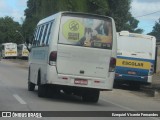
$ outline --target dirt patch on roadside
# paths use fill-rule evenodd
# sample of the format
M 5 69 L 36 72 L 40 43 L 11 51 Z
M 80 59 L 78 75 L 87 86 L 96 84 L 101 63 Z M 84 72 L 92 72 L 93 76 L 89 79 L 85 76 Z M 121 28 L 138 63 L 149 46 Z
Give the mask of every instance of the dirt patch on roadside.
M 16 59 L 2 59 L 2 62 L 8 62 L 18 64 L 16 66 L 23 68 L 28 69 L 29 66 L 28 61 L 29 60 Z

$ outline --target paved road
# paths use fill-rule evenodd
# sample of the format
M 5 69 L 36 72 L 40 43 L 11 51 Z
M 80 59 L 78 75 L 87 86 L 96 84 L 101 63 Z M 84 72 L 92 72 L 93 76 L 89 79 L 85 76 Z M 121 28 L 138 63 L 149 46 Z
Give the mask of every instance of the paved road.
M 160 99 L 156 99 L 152 97 L 149 97 L 142 93 L 138 91 L 125 90 L 119 89 L 114 89 L 113 91 L 107 92 L 101 92 L 100 100 L 97 104 L 87 103 L 82 102 L 80 98 L 73 96 L 69 96 L 62 94 L 59 95 L 54 98 L 38 98 L 37 93 L 37 89 L 33 92 L 31 92 L 27 91 L 27 75 L 28 73 L 26 68 L 16 63 L 13 63 L 2 61 L 0 63 L 0 111 L 160 111 Z M 119 120 L 120 118 L 116 118 L 110 117 L 111 118 L 99 117 L 101 118 L 95 117 L 89 117 L 85 118 L 83 117 L 79 118 L 71 117 L 72 118 L 67 117 L 63 118 L 57 117 L 53 119 L 56 120 L 76 120 L 74 119 L 83 120 L 98 120 L 96 119 L 103 120 L 110 119 L 114 120 L 118 119 Z M 136 119 L 143 120 L 159 120 L 159 118 L 154 118 L 150 117 L 146 118 L 128 118 L 124 117 L 126 118 L 121 118 L 123 120 L 129 120 L 127 119 L 138 120 Z M 42 118 L 42 120 L 51 120 L 54 118 Z M 0 120 L 8 120 L 8 118 L 0 118 Z M 17 120 L 17 117 L 13 119 Z M 28 120 L 28 118 L 25 119 Z

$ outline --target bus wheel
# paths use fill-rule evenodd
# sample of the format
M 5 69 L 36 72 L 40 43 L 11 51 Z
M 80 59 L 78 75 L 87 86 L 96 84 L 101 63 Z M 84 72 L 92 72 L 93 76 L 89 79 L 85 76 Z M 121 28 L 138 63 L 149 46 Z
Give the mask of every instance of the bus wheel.
M 55 87 L 55 86 L 48 84 L 46 84 L 44 90 L 45 88 L 44 92 L 45 91 L 44 95 L 45 93 L 45 97 L 50 98 L 56 97 L 58 95 L 59 91 L 60 90 Z
M 71 95 L 72 93 L 71 89 L 67 88 L 64 88 L 63 91 L 64 94 Z
M 140 90 L 141 84 L 139 83 L 130 83 L 129 85 L 132 90 Z
M 82 100 L 85 102 L 90 102 L 97 103 L 99 99 L 100 91 L 98 90 L 88 90 L 87 92 L 86 90 L 82 96 Z
M 28 78 L 28 91 L 34 91 L 35 87 L 35 84 L 31 82 L 30 81 L 30 69 L 29 67 Z
M 45 97 L 46 95 L 46 86 L 44 85 L 38 85 L 38 97 Z
M 35 87 L 35 84 L 29 81 L 28 84 L 28 91 L 34 91 Z

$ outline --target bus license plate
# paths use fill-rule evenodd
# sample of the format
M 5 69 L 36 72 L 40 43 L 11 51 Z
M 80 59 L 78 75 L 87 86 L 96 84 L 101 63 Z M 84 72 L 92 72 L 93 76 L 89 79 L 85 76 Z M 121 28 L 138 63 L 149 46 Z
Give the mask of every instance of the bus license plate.
M 137 72 L 129 71 L 128 70 L 128 74 L 133 75 L 137 74 L 135 73 Z
M 75 79 L 74 82 L 74 84 L 87 85 L 88 84 L 88 80 L 82 79 Z

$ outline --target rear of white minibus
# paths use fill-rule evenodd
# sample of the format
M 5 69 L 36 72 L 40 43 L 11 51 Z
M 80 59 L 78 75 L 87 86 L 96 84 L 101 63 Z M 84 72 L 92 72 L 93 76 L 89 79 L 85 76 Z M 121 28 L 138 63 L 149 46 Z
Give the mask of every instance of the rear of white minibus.
M 97 94 L 99 98 L 99 90 L 111 90 L 113 87 L 113 83 L 115 74 L 114 69 L 115 71 L 116 59 L 116 51 L 117 45 L 115 25 L 113 18 L 102 16 L 83 14 L 66 13 L 62 14 L 60 22 L 57 49 L 57 51 L 51 51 L 49 59 L 49 63 L 50 63 L 56 66 L 57 74 L 58 78 L 55 84 L 60 84 L 64 86 L 64 91 L 69 92 L 80 91 L 82 88 L 86 94 L 87 95 L 82 95 L 83 99 L 87 101 L 90 96 L 91 101 L 97 102 L 97 97 L 94 97 L 90 94 Z

